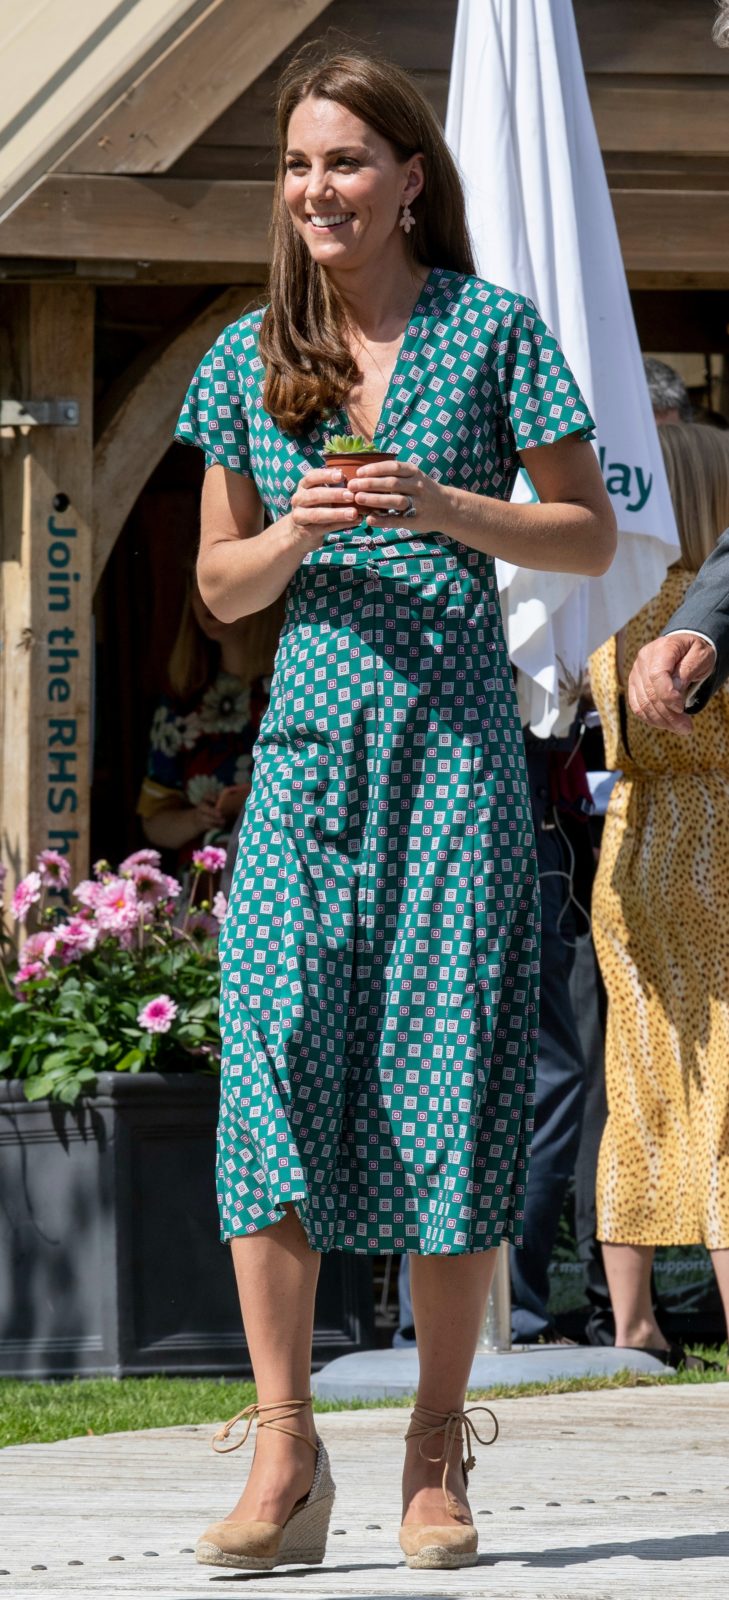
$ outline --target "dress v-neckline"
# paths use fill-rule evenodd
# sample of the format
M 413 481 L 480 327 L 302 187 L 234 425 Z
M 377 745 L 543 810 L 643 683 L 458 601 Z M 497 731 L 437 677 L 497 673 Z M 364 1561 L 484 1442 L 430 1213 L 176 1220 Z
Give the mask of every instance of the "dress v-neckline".
M 404 330 L 401 344 L 389 379 L 376 425 L 372 435 L 372 444 L 376 443 L 381 430 L 386 423 L 386 415 L 391 409 L 391 397 L 396 380 L 401 382 L 400 366 L 405 355 L 412 353 L 407 347 L 408 332 L 414 320 L 425 308 L 426 293 L 437 268 L 431 267 L 427 277 L 422 284 L 418 297 L 410 313 Z M 346 406 L 342 405 L 335 414 L 344 421 L 345 426 L 341 431 L 350 437 L 355 437 L 354 430 Z

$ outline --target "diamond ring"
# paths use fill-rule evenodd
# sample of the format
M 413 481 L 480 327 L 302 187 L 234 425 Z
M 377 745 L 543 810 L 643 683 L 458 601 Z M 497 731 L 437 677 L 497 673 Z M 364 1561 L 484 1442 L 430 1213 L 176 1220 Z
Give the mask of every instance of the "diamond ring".
M 411 495 L 407 497 L 408 502 L 407 507 L 403 512 L 396 508 L 387 508 L 386 515 L 388 519 L 392 519 L 396 518 L 403 519 L 413 517 L 416 513 L 416 505 Z

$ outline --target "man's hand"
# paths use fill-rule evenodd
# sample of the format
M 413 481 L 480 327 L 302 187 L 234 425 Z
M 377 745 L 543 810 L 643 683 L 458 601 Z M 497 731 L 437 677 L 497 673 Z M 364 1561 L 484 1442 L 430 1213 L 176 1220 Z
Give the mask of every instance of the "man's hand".
M 716 663 L 716 651 L 708 641 L 690 632 L 678 632 L 658 638 L 642 648 L 637 657 L 629 678 L 628 695 L 631 710 L 648 725 L 677 733 L 687 734 L 692 731 L 692 719 L 684 710 L 686 698 L 690 690 L 713 673 Z

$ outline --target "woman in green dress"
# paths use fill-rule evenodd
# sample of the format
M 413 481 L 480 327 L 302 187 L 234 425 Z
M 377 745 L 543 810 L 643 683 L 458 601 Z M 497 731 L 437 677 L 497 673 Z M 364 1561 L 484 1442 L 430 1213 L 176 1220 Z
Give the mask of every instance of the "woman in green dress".
M 593 422 L 557 344 L 528 300 L 475 277 L 460 182 L 434 113 L 399 69 L 357 53 L 327 57 L 320 44 L 299 54 L 282 76 L 278 110 L 280 164 L 275 189 L 269 304 L 226 328 L 196 371 L 176 435 L 206 450 L 198 581 L 207 606 L 224 621 L 254 612 L 288 591 L 269 704 L 261 726 L 221 949 L 223 1061 L 217 1180 L 222 1234 L 231 1244 L 257 1392 L 258 1440 L 249 1479 L 235 1509 L 199 1540 L 198 1560 L 251 1568 L 322 1559 L 334 1488 L 308 1400 L 314 1299 L 321 1251 L 409 1252 L 420 1371 L 418 1402 L 407 1433 L 401 1545 L 411 1566 L 473 1565 L 477 1546 L 461 1463 L 465 1392 L 500 1239 L 520 1242 L 537 1029 L 538 885 L 521 731 L 494 578 L 494 557 L 541 570 L 603 573 L 614 554 L 614 521 L 592 447 Z M 328 436 L 361 432 L 396 459 L 363 466 L 349 487 L 322 454 Z M 524 453 L 540 504 L 508 503 Z

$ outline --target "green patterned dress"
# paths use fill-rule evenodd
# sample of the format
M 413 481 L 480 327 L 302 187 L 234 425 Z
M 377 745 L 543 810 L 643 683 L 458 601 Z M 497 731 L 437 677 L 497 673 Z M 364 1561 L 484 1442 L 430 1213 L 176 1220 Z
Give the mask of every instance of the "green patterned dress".
M 217 1178 L 222 1238 L 238 1238 L 278 1221 L 293 1203 L 313 1248 L 373 1252 L 459 1253 L 521 1239 L 538 1022 L 539 892 L 523 743 L 491 558 L 442 533 L 370 528 L 364 523 L 326 536 L 322 547 L 306 555 L 290 583 L 268 707 L 261 725 L 220 953 L 223 1054 Z M 522 450 L 593 432 L 592 420 L 558 345 L 529 302 L 477 278 L 434 267 L 420 292 L 387 391 L 374 440 L 442 482 L 503 500 L 510 497 Z M 350 429 L 345 411 L 297 436 L 283 432 L 262 407 L 261 309 L 225 329 L 192 378 L 176 437 L 204 448 L 206 461 L 251 477 L 272 520 L 286 514 L 301 474 L 322 464 L 326 437 Z

